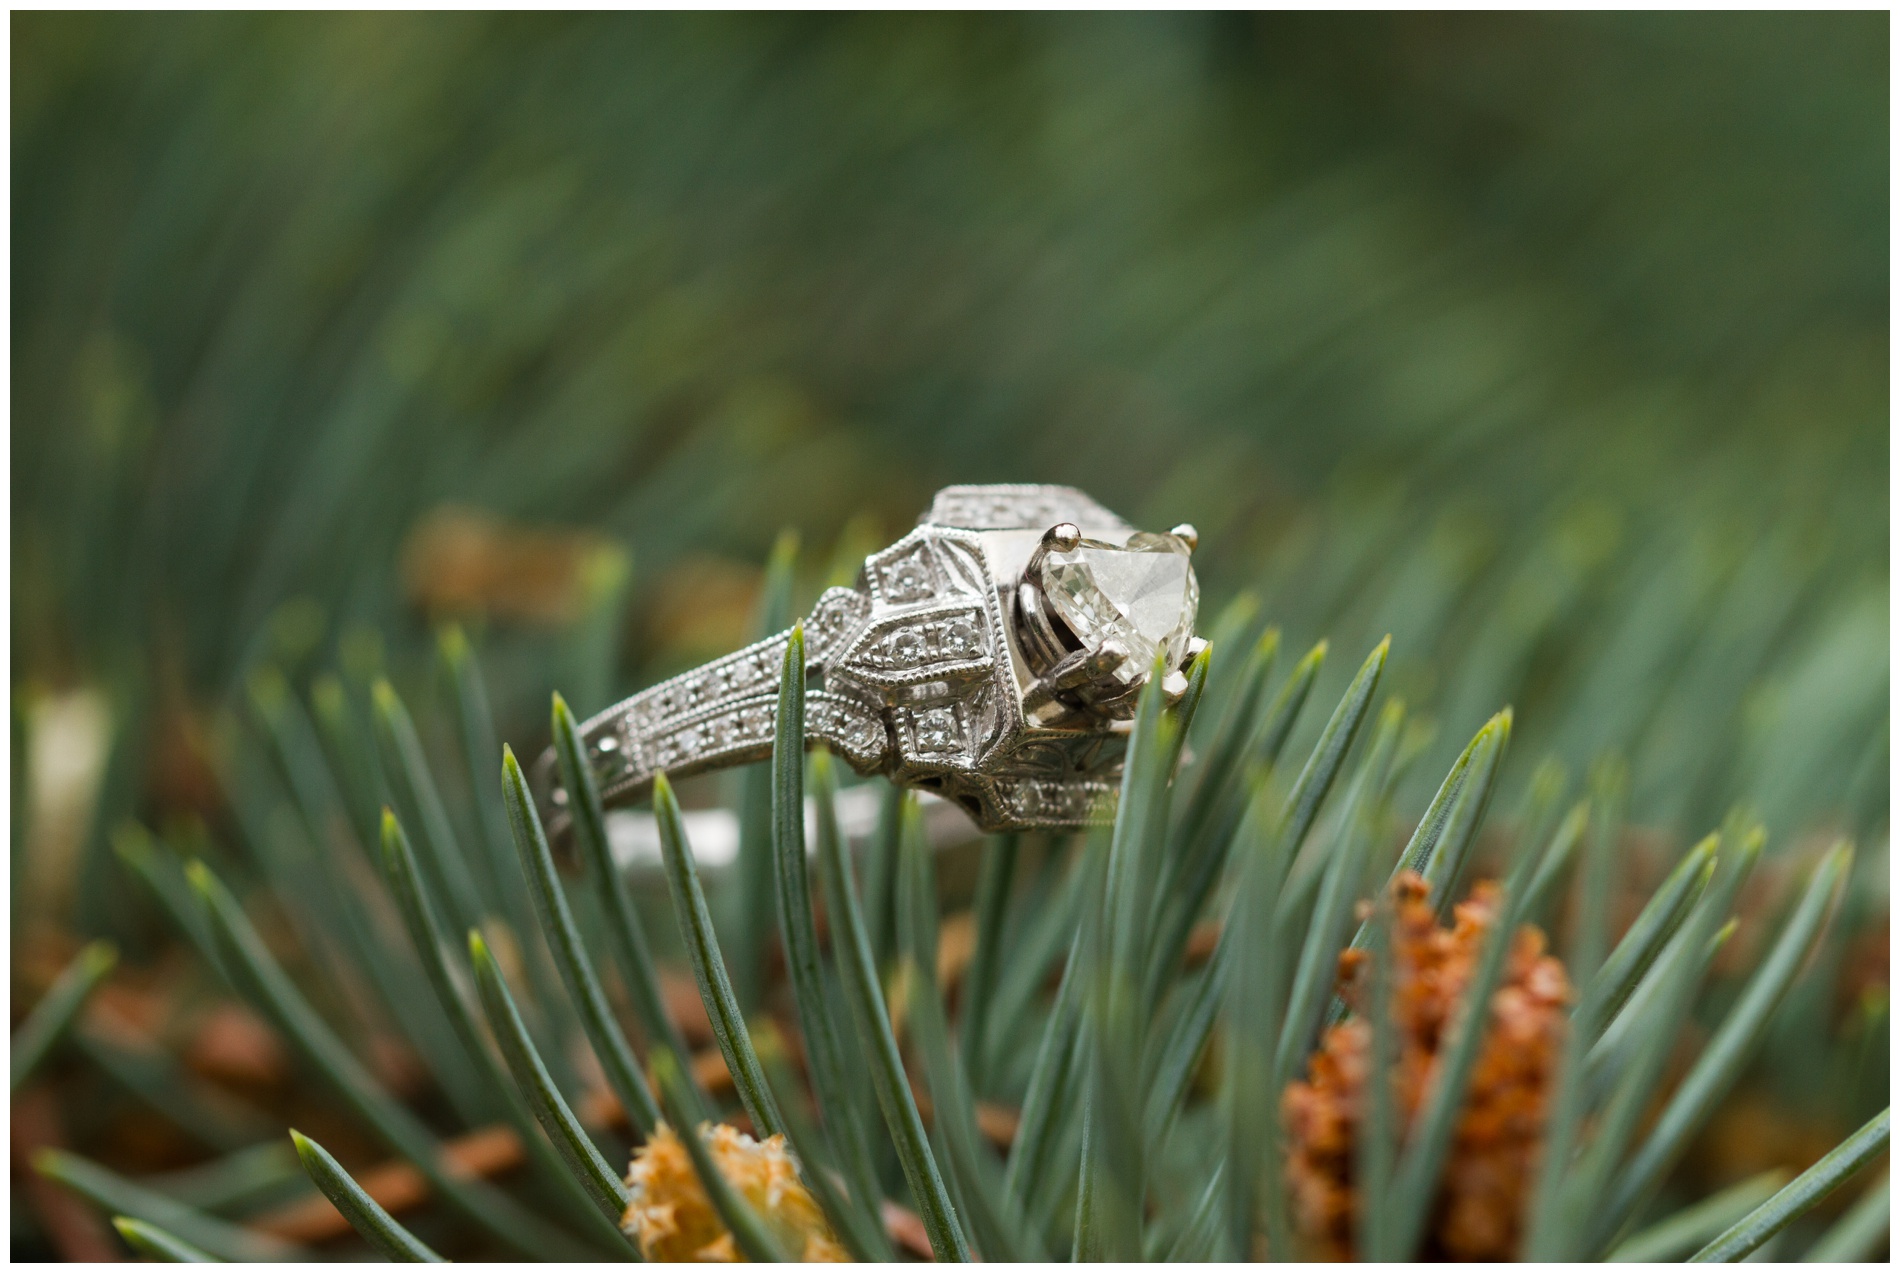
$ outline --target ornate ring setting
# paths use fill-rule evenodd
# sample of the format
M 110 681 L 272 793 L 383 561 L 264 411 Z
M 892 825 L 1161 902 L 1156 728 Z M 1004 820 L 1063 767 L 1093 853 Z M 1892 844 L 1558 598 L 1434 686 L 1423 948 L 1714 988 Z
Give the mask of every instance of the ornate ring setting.
M 1160 534 L 1139 531 L 1076 489 L 1061 486 L 991 485 L 946 487 L 910 533 L 867 559 L 853 586 L 828 588 L 804 623 L 807 667 L 806 742 L 826 744 L 861 775 L 884 774 L 903 785 L 932 791 L 962 806 L 983 831 L 1081 827 L 1112 818 L 1126 736 L 1140 690 L 1158 667 L 1170 701 L 1185 692 L 1187 666 L 1205 644 L 1194 633 L 1199 589 L 1190 560 L 1198 539 L 1191 525 Z M 579 729 L 604 800 L 610 807 L 643 800 L 660 771 L 674 777 L 767 759 L 773 744 L 780 670 L 791 634 L 785 631 L 650 688 L 585 721 Z M 551 749 L 534 767 L 545 821 L 553 835 L 566 830 L 566 802 Z

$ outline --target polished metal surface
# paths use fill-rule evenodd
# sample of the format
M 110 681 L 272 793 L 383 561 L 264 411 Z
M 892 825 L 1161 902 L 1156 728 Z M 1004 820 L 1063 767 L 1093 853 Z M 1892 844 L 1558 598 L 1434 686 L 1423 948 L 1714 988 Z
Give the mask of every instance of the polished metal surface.
M 1126 684 L 1114 675 L 1130 654 L 1111 640 L 1089 645 L 1049 610 L 1038 570 L 1045 553 L 1088 541 L 1127 542 L 1136 529 L 1079 491 L 1059 485 L 952 486 L 938 493 L 916 528 L 866 561 L 853 587 L 827 589 L 803 624 L 807 661 L 806 744 L 823 743 L 861 775 L 880 773 L 958 804 L 985 830 L 1083 827 L 1112 818 L 1129 715 L 1146 672 Z M 583 723 L 581 733 L 605 802 L 611 807 L 644 800 L 659 772 L 675 777 L 768 759 L 773 747 L 779 677 L 790 633 L 786 631 L 640 692 Z M 543 817 L 556 836 L 566 829 L 565 802 L 551 749 L 534 766 Z M 1184 667 L 1203 644 L 1195 638 L 1178 666 L 1165 669 L 1164 689 L 1173 697 L 1185 690 Z M 1184 525 L 1171 532 L 1191 551 L 1198 537 Z

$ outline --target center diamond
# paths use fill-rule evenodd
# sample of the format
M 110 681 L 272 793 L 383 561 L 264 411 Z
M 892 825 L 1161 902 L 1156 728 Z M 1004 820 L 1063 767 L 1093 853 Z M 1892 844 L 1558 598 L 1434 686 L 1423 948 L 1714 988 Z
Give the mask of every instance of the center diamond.
M 1073 550 L 1047 552 L 1041 564 L 1041 586 L 1050 606 L 1090 651 L 1112 638 L 1129 649 L 1130 656 L 1113 674 L 1118 681 L 1131 685 L 1143 679 L 1162 650 L 1170 668 L 1180 665 L 1193 632 L 1198 602 L 1198 585 L 1190 563 L 1188 545 L 1175 535 L 1138 532 L 1122 546 L 1083 538 Z

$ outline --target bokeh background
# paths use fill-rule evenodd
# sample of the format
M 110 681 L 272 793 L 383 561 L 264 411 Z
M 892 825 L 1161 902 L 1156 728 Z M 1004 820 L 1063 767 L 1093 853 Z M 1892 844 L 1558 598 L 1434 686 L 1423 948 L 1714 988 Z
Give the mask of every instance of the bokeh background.
M 1771 831 L 1765 892 L 1835 833 L 1862 845 L 1849 916 L 1823 958 L 1837 988 L 1783 1023 L 1753 1139 L 1827 1134 L 1857 1101 L 1799 1046 L 1817 1028 L 1865 1053 L 1885 1031 L 1888 775 L 1888 19 L 1886 15 L 294 16 L 15 15 L 11 18 L 13 923 L 16 986 L 34 994 L 79 939 L 104 932 L 155 958 L 162 932 L 107 847 L 123 820 L 235 836 L 225 785 L 247 675 L 266 660 L 299 685 L 332 666 L 357 687 L 382 670 L 426 704 L 436 624 L 462 622 L 480 647 L 503 736 L 538 751 L 554 686 L 584 711 L 747 638 L 765 559 L 783 531 L 799 540 L 796 605 L 902 530 L 948 481 L 1069 481 L 1142 524 L 1197 523 L 1207 612 L 1248 593 L 1293 646 L 1332 639 L 1324 702 L 1380 635 L 1395 637 L 1388 685 L 1441 727 L 1398 805 L 1415 809 L 1471 731 L 1507 702 L 1518 722 L 1501 810 L 1547 754 L 1577 773 L 1611 750 L 1630 761 L 1632 822 L 1670 854 L 1745 801 Z

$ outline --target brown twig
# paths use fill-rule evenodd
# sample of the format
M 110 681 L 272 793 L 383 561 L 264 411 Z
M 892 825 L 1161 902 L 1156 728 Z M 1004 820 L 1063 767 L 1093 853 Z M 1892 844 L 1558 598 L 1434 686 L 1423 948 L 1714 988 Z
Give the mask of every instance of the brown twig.
M 935 1262 L 935 1253 L 929 1242 L 928 1232 L 919 1217 L 910 1211 L 888 1200 L 882 1200 L 881 1214 L 887 1236 L 902 1249 L 922 1260 Z
M 975 1119 L 979 1132 L 997 1149 L 1005 1152 L 1012 1146 L 1019 1122 L 1019 1112 L 1009 1108 L 980 1100 L 975 1103 Z M 912 1083 L 912 1093 L 920 1116 L 927 1122 L 934 1121 L 934 1109 L 928 1093 Z

